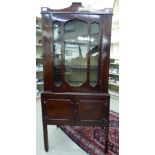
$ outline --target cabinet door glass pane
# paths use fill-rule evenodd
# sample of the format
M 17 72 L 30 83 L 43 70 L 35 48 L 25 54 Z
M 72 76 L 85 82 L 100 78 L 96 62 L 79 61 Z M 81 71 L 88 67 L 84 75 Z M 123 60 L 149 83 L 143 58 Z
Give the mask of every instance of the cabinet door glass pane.
M 90 84 L 91 86 L 95 86 L 97 85 L 98 73 L 98 57 L 99 53 L 98 52 L 99 36 L 99 24 L 95 23 L 92 23 L 91 26 L 91 38 L 90 53 Z
M 54 22 L 53 25 L 53 40 L 54 38 L 53 42 L 54 40 L 53 44 L 54 42 L 53 46 L 54 60 L 54 84 L 57 86 L 61 85 L 61 36 L 60 32 L 61 34 L 60 27 L 60 22 Z
M 64 35 L 65 39 L 65 80 L 72 86 L 79 86 L 83 84 L 86 80 L 87 71 L 86 73 L 87 65 L 87 61 L 86 57 L 88 49 L 88 24 L 84 22 L 76 19 L 74 20 L 68 21 L 64 26 L 65 31 Z

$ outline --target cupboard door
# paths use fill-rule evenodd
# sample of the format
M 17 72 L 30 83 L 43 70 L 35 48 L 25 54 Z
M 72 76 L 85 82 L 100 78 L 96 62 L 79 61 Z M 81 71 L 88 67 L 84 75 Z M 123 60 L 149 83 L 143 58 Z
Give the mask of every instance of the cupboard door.
M 62 119 L 71 119 L 73 115 L 73 104 L 70 99 L 48 99 L 46 104 L 46 108 L 47 116 L 51 118 Z
M 78 118 L 81 120 L 100 120 L 104 118 L 104 115 L 105 113 L 108 109 L 107 103 L 106 101 L 98 100 L 80 100 L 78 104 Z

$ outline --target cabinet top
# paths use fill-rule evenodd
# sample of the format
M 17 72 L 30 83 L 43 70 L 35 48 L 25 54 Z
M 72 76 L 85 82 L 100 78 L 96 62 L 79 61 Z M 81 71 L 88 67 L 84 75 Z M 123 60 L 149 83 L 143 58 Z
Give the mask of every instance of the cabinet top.
M 79 14 L 86 14 L 91 15 L 91 14 L 95 15 L 94 14 L 98 15 L 102 14 L 100 15 L 104 14 L 102 15 L 106 14 L 104 15 L 108 14 L 106 15 L 112 14 L 112 8 L 106 8 L 102 10 L 97 10 L 87 9 L 82 6 L 82 3 L 73 2 L 72 5 L 66 8 L 60 9 L 51 9 L 47 7 L 41 7 L 41 14 L 48 13 L 62 14 L 66 13 L 64 14 L 76 14 L 74 13 Z

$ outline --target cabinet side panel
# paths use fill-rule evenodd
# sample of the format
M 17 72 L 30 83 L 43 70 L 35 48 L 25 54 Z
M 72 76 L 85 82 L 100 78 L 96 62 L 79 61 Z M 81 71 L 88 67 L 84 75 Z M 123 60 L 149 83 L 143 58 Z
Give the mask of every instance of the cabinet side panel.
M 103 92 L 108 93 L 108 86 L 109 70 L 109 62 L 110 52 L 111 36 L 111 29 L 112 19 L 112 15 L 104 15 L 103 18 L 103 33 L 102 48 L 102 53 L 101 68 L 102 68 L 101 73 L 101 88 Z
M 42 40 L 43 56 L 43 68 L 44 84 L 44 90 L 50 90 L 52 89 L 53 79 L 53 61 L 52 56 L 53 58 L 52 49 L 52 31 L 51 33 L 52 28 L 50 14 L 42 14 Z

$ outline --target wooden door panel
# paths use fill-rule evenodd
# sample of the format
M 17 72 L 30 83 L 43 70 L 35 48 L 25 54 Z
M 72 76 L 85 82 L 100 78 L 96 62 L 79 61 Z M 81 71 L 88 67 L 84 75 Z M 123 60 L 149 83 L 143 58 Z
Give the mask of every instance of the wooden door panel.
M 105 105 L 106 103 L 105 101 L 97 100 L 99 101 L 95 100 L 94 101 L 92 100 L 80 100 L 79 104 L 78 105 L 78 118 L 81 120 L 100 120 L 104 118 L 105 111 L 108 110 Z
M 73 108 L 71 100 L 67 99 L 49 99 L 47 100 L 46 109 L 47 115 L 51 118 L 64 119 L 68 119 L 72 118 L 73 115 L 72 114 L 73 109 L 71 108 Z

